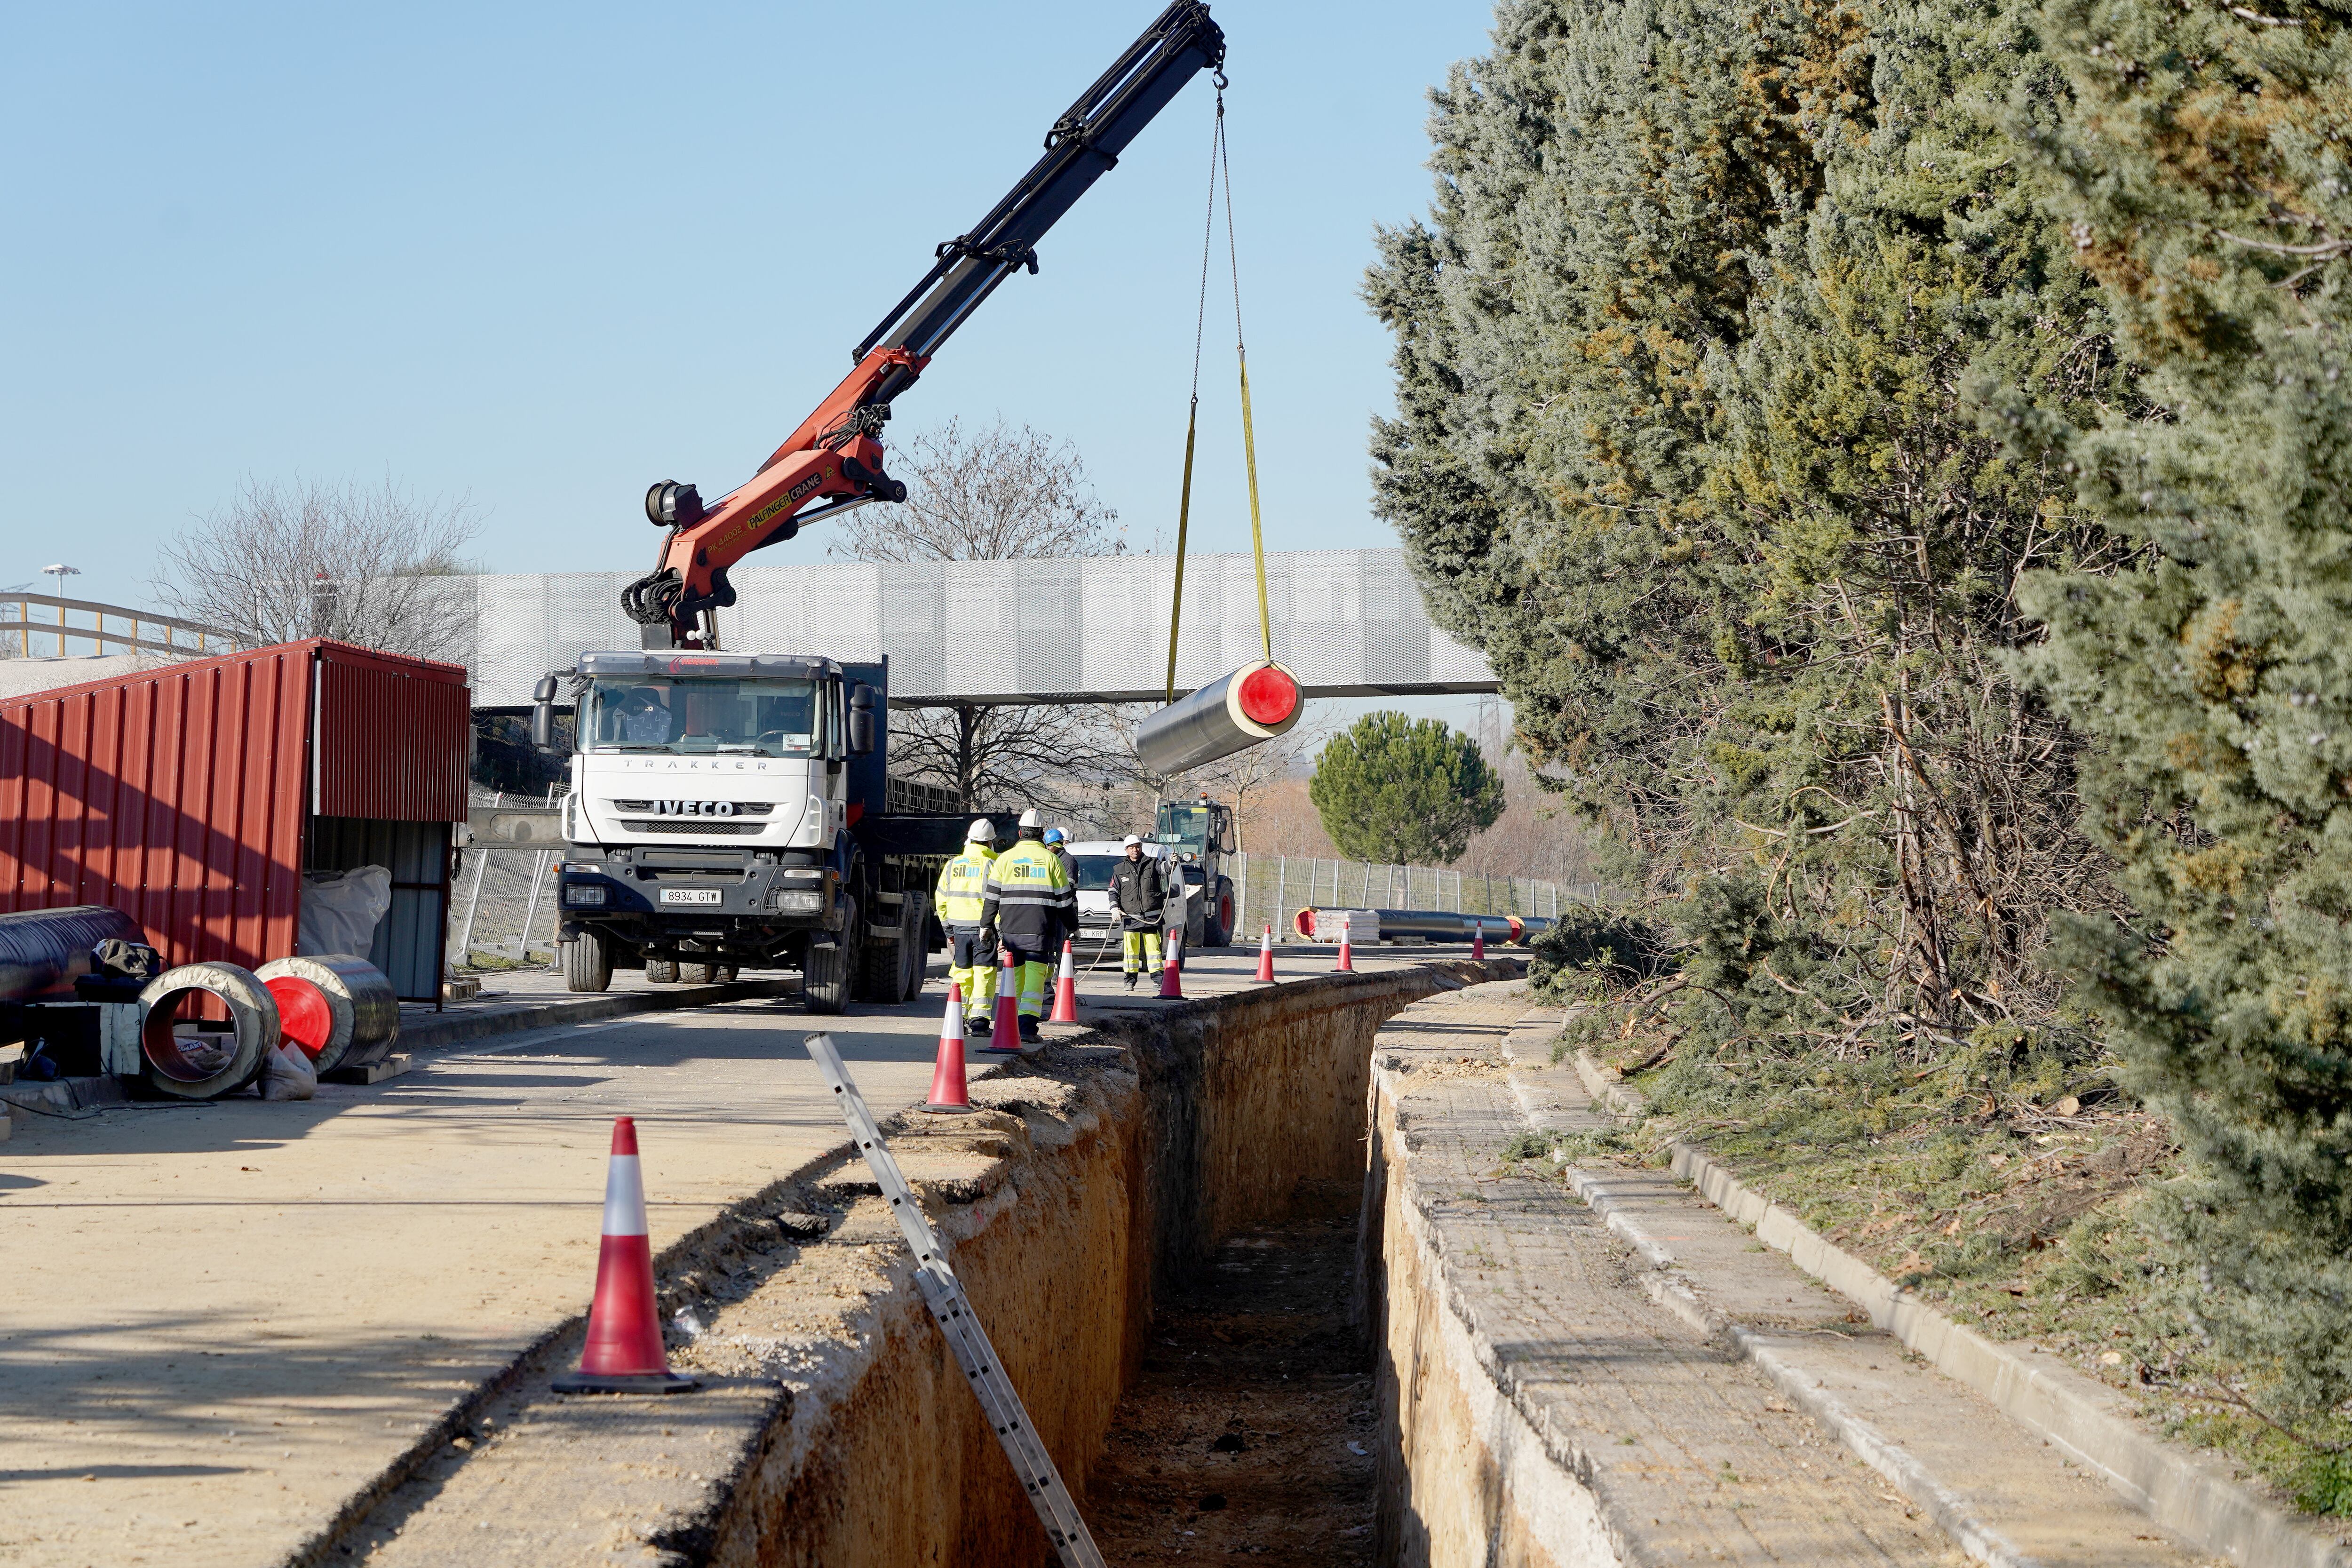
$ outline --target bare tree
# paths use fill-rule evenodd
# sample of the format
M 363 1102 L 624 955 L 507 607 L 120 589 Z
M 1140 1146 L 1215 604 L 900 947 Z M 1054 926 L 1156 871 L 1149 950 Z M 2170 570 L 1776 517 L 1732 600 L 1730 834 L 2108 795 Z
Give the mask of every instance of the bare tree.
M 970 435 L 952 418 L 943 426 L 895 443 L 891 468 L 909 488 L 905 504 L 866 509 L 856 522 L 834 533 L 827 552 L 840 558 L 871 562 L 991 560 L 1120 554 L 1128 549 L 1116 512 L 1095 495 L 1076 449 L 1024 426 L 1015 432 L 1000 420 Z
M 1126 545 L 1114 511 L 1096 497 L 1076 448 L 1027 427 L 1012 430 L 1001 421 L 970 435 L 954 420 L 894 445 L 893 472 L 908 485 L 908 500 L 903 505 L 866 508 L 829 541 L 828 553 L 850 560 L 893 563 L 1043 558 L 1124 553 Z M 893 768 L 954 787 L 966 812 L 1031 804 L 1066 814 L 1078 811 L 1116 769 L 1117 755 L 1093 707 L 964 704 L 893 710 Z
M 248 479 L 235 499 L 195 521 L 160 549 L 162 573 L 151 585 L 163 605 L 177 616 L 219 627 L 258 645 L 319 637 L 425 658 L 462 658 L 472 635 L 473 598 L 451 579 L 474 570 L 458 553 L 478 532 L 479 521 L 467 503 L 415 497 L 389 479 L 372 487 L 303 479 L 285 484 Z

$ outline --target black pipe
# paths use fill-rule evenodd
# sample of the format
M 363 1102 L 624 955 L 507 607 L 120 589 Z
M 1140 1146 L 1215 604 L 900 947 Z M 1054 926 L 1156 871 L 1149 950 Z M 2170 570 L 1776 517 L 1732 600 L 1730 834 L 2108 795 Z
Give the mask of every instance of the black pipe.
M 72 1000 L 75 979 L 96 972 L 91 949 L 110 938 L 143 944 L 147 939 L 139 926 L 121 911 L 104 906 L 79 906 L 0 914 L 0 1001 Z

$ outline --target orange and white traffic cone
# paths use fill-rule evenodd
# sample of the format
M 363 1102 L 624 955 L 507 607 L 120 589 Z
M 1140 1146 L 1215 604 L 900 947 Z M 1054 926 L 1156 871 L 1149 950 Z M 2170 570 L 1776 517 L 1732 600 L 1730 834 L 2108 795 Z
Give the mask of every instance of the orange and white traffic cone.
M 969 1099 L 964 1057 L 966 1040 L 963 1019 L 963 1000 L 960 985 L 951 983 L 939 1040 L 933 1081 L 924 1109 L 938 1113 L 966 1113 L 974 1110 Z
M 1335 972 L 1353 972 L 1355 968 L 1352 958 L 1352 950 L 1348 928 L 1343 925 L 1338 952 L 1335 962 Z
M 1062 952 L 1054 1004 L 1047 1022 L 1077 1024 L 1073 943 L 1066 939 Z
M 1263 983 L 1273 983 L 1275 979 L 1273 965 L 1273 952 L 1270 923 L 1263 928 L 1261 947 L 1255 980 Z
M 1474 961 L 1483 962 L 1486 956 L 1483 925 L 1483 921 L 1474 926 L 1474 933 L 1471 955 Z
M 1170 930 L 1163 961 L 1160 998 L 1183 1000 L 1181 984 L 1181 973 L 1182 933 L 1181 928 Z
M 1000 1055 L 1019 1055 L 1022 1048 L 1018 1010 L 1019 972 L 1009 946 L 1001 946 L 1001 963 L 993 1022 L 989 1041 L 979 1048 L 983 1051 Z
M 610 1157 L 599 1264 L 585 1345 L 578 1371 L 554 1378 L 552 1387 L 558 1393 L 674 1394 L 698 1388 L 698 1380 L 674 1373 L 667 1366 L 657 1311 L 638 1152 L 633 1117 L 615 1118 Z

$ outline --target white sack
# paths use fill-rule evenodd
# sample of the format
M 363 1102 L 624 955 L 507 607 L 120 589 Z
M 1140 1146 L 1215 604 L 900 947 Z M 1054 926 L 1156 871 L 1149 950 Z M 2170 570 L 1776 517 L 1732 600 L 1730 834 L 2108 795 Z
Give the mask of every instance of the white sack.
M 371 952 L 375 929 L 391 906 L 391 871 L 382 866 L 365 866 L 350 871 L 306 872 L 299 910 L 297 953 L 303 956 L 346 954 L 365 958 Z
M 280 1041 L 265 1059 L 261 1089 L 262 1098 L 267 1100 L 295 1100 L 313 1099 L 319 1085 L 315 1068 L 306 1053 L 298 1046 Z

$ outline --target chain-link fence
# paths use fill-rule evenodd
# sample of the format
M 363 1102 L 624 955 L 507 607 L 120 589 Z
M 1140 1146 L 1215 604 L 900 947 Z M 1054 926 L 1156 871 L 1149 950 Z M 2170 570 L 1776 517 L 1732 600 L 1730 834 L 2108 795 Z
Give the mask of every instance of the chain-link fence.
M 1277 941 L 1298 940 L 1291 921 L 1297 910 L 1309 906 L 1433 910 L 1557 918 L 1563 909 L 1601 901 L 1600 884 L 1566 884 L 1546 879 L 1493 876 L 1451 868 L 1245 853 L 1234 858 L 1229 871 L 1236 895 L 1237 939 L 1271 923 Z

